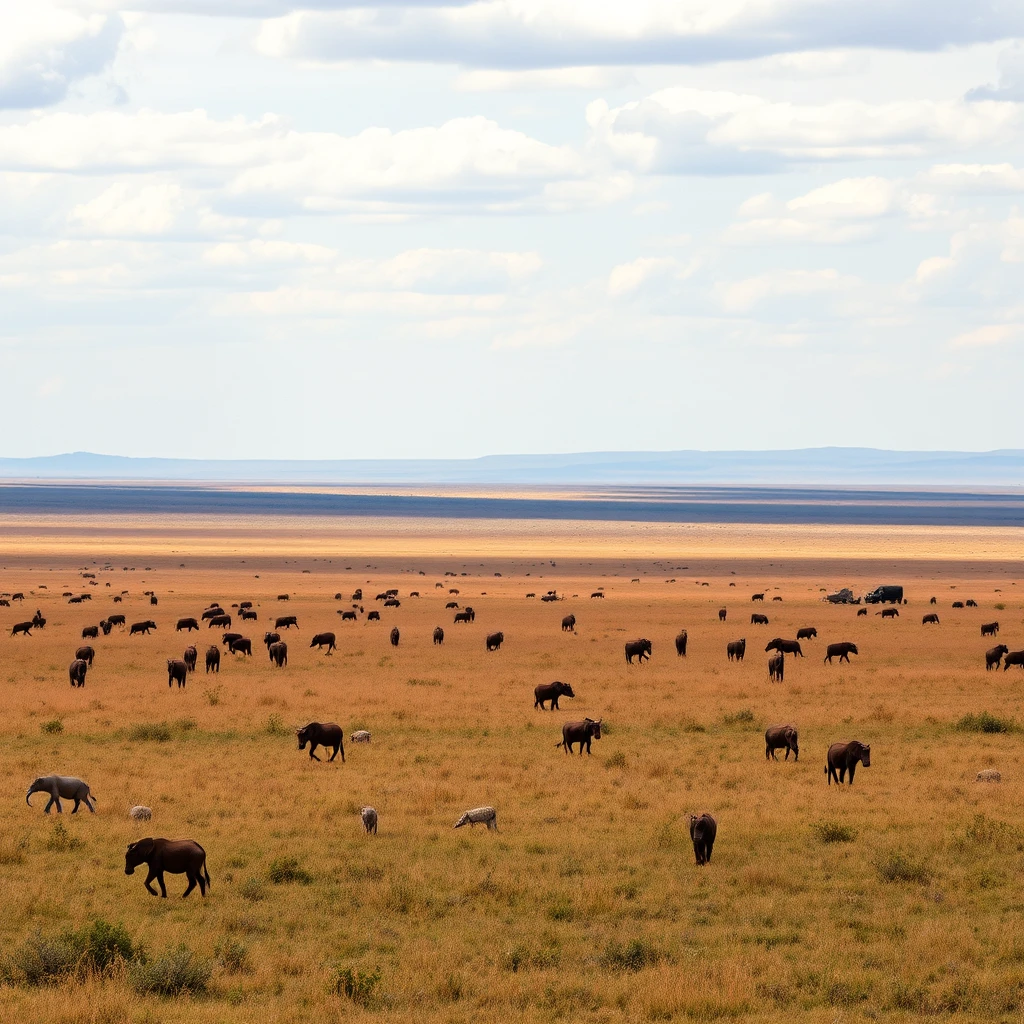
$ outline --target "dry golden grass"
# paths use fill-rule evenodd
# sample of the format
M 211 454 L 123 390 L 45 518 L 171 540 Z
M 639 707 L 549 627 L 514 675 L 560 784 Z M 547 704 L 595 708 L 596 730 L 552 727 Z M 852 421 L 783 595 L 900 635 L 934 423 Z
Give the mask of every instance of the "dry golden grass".
M 370 1017 L 399 1021 L 704 1020 L 731 1017 L 834 1019 L 954 1011 L 979 1019 L 1016 1019 L 1024 1006 L 1024 930 L 1018 882 L 1024 863 L 1020 734 L 956 732 L 960 717 L 984 712 L 1023 723 L 1019 671 L 985 673 L 979 623 L 998 618 L 1010 648 L 1024 648 L 1024 602 L 1008 565 L 919 560 L 882 572 L 828 551 L 796 564 L 753 549 L 715 554 L 714 572 L 675 569 L 709 556 L 697 545 L 662 572 L 632 547 L 629 559 L 541 562 L 535 535 L 515 563 L 504 557 L 511 528 L 491 551 L 446 560 L 367 557 L 314 561 L 312 554 L 239 545 L 230 557 L 204 560 L 178 536 L 153 542 L 154 558 L 118 562 L 91 587 L 75 571 L 107 556 L 103 544 L 14 545 L 0 574 L 0 590 L 25 590 L 25 605 L 0 610 L 3 626 L 42 610 L 49 623 L 31 638 L 0 636 L 0 765 L 9 796 L 0 807 L 0 945 L 9 953 L 35 931 L 51 936 L 99 917 L 121 923 L 154 954 L 183 942 L 215 964 L 208 995 L 170 999 L 135 994 L 123 973 L 50 987 L 0 986 L 0 1019 L 55 1022 L 299 1021 Z M 179 656 L 191 637 L 172 631 L 177 617 L 248 598 L 257 601 L 260 621 L 235 627 L 256 641 L 252 660 L 225 655 L 219 677 L 202 674 L 202 652 L 219 630 L 199 634 L 200 668 L 183 691 L 166 687 L 165 658 Z M 185 879 L 168 875 L 169 900 L 156 900 L 122 870 L 125 843 L 147 834 L 196 838 L 208 851 L 212 893 L 180 901 Z M 54 841 L 55 819 L 22 800 L 28 781 L 49 771 L 82 775 L 98 797 L 98 814 L 62 815 L 73 849 Z M 66 673 L 84 625 L 99 621 L 123 586 L 127 621 L 155 617 L 155 635 L 100 637 L 85 689 L 71 690 Z M 905 581 L 911 603 L 894 623 L 821 603 L 820 588 Z M 346 745 L 347 763 L 312 764 L 287 730 L 316 718 L 373 731 L 371 745 Z M 872 763 L 849 789 L 825 786 L 824 753 L 831 740 L 856 737 L 872 744 Z M 360 586 L 371 609 L 377 591 L 398 586 L 403 604 L 376 623 L 341 623 L 332 594 Z M 763 644 L 809 624 L 820 630 L 779 686 L 768 684 Z M 555 749 L 564 719 L 601 716 L 608 730 L 589 759 Z M 710 867 L 695 868 L 683 816 L 704 809 L 716 815 L 720 832 Z M 788 720 L 800 727 L 800 763 L 765 763 L 763 727 Z M 297 614 L 286 670 L 272 669 L 259 641 L 272 615 Z M 366 1005 L 327 991 L 336 967 L 381 977 Z M 566 679 L 579 695 L 553 714 L 532 709 L 535 683 Z M 462 810 L 489 802 L 498 808 L 499 834 L 451 827 Z M 826 642 L 855 639 L 862 652 L 852 665 L 822 665 Z M 475 624 L 454 626 L 444 606 L 450 585 L 478 612 Z M 621 645 L 639 635 L 654 641 L 651 663 L 627 667 Z M 270 863 L 290 856 L 313 881 L 273 884 Z M 245 970 L 216 965 L 226 939 L 247 947 Z M 307 647 L 312 633 L 334 630 L 339 650 L 329 658 Z M 356 810 L 369 803 L 380 811 L 380 834 L 364 837 Z M 133 739 L 134 726 L 164 723 L 171 739 Z M 747 661 L 727 663 L 725 642 L 746 636 Z M 132 824 L 125 813 L 134 802 L 153 807 L 152 823 Z M 689 630 L 689 657 L 677 659 L 671 640 L 681 626 Z M 973 779 L 986 766 L 1002 770 L 1002 784 L 980 786 Z M 60 593 L 93 591 L 93 602 L 69 607 Z M 485 653 L 484 634 L 504 630 L 502 651 Z M 920 625 L 934 592 L 941 626 Z M 752 608 L 770 615 L 770 627 L 749 626 Z M 950 601 L 970 597 L 981 607 L 952 612 Z M 570 610 L 579 618 L 575 635 L 558 625 Z M 545 605 L 538 597 L 553 587 L 568 599 Z M 445 646 L 430 643 L 434 625 L 445 626 Z M 386 639 L 392 623 L 403 633 L 397 650 Z M 157 609 L 140 595 L 155 589 Z

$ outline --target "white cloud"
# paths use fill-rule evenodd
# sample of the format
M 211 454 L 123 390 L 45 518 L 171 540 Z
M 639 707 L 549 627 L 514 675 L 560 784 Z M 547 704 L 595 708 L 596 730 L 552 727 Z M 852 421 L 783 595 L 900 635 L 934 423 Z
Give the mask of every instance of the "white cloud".
M 123 237 L 166 234 L 171 230 L 184 207 L 183 192 L 180 186 L 172 182 L 162 182 L 150 184 L 120 181 L 110 186 L 94 199 L 73 208 L 69 219 L 73 225 L 94 236 L 99 235 Z
M 1024 324 L 1015 323 L 1013 324 L 992 324 L 981 326 L 960 334 L 951 339 L 949 343 L 951 348 L 965 348 L 988 347 L 1001 344 L 1018 339 L 1024 334 Z
M 767 300 L 792 297 L 805 298 L 809 296 L 847 292 L 857 288 L 860 283 L 856 277 L 840 274 L 837 270 L 829 268 L 817 270 L 794 270 L 790 269 L 771 271 L 741 280 L 718 284 L 715 290 L 722 307 L 729 313 L 745 313 Z
M 929 188 L 964 194 L 1009 194 L 1024 192 L 1024 171 L 1009 163 L 989 164 L 958 164 L 936 164 L 919 176 L 920 182 Z
M 594 67 L 569 67 L 519 70 L 489 69 L 476 69 L 463 72 L 456 77 L 455 86 L 459 91 L 470 92 L 540 91 L 563 90 L 594 90 L 623 88 L 635 81 L 633 73 L 627 68 Z

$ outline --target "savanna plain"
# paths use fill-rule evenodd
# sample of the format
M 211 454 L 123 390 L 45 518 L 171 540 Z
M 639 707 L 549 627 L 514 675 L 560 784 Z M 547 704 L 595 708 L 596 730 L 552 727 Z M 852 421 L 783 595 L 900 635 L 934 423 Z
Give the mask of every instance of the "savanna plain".
M 610 528 L 581 555 L 573 539 L 547 540 L 533 525 L 517 551 L 515 524 L 464 541 L 454 533 L 392 544 L 373 533 L 276 538 L 274 525 L 213 551 L 214 524 L 199 539 L 151 528 L 127 539 L 97 529 L 31 535 L 12 522 L 1 543 L 0 591 L 26 595 L 0 611 L 0 949 L 0 1019 L 44 1022 L 466 1021 L 843 1020 L 951 1015 L 964 1019 L 1019 1020 L 1024 1009 L 1024 936 L 1021 669 L 986 671 L 984 651 L 997 642 L 1024 649 L 1024 584 L 1013 530 L 991 551 L 985 534 L 932 532 L 923 548 L 896 531 L 825 536 L 817 549 L 779 557 L 790 541 L 766 526 L 751 544 L 695 533 L 639 545 L 626 524 Z M 168 874 L 168 899 L 153 898 L 124 868 L 125 845 L 146 835 L 196 839 L 206 849 L 212 889 L 181 899 L 185 877 Z M 217 601 L 236 617 L 233 628 L 253 639 L 253 657 L 223 653 L 220 674 L 203 673 L 203 654 L 222 631 L 175 632 L 175 622 Z M 24 805 L 28 782 L 50 772 L 82 776 L 95 793 L 98 812 L 44 816 L 45 796 Z M 158 623 L 151 635 L 100 634 L 84 689 L 71 689 L 67 671 L 84 629 L 113 612 Z M 908 601 L 893 620 L 822 602 L 824 593 L 846 585 L 861 593 L 883 583 L 903 583 Z M 833 740 L 870 742 L 871 762 L 849 787 L 826 786 L 825 751 Z M 298 749 L 294 730 L 312 720 L 340 723 L 347 760 L 320 764 Z M 780 683 L 769 683 L 765 643 L 816 626 Z M 685 815 L 709 811 L 719 822 L 712 863 L 696 867 Z M 602 719 L 591 757 L 556 749 L 565 720 Z M 764 728 L 789 721 L 799 729 L 800 760 L 765 760 Z M 286 668 L 271 665 L 261 638 L 280 614 L 296 615 Z M 533 687 L 558 678 L 575 689 L 556 712 L 534 709 Z M 196 642 L 200 664 L 183 689 L 168 687 L 166 665 Z M 495 806 L 499 831 L 452 826 L 468 807 Z M 824 646 L 845 639 L 859 645 L 851 664 L 823 664 Z M 651 661 L 627 666 L 622 644 L 642 636 L 653 641 Z M 38 609 L 48 621 L 26 638 L 9 632 Z M 366 804 L 379 810 L 379 834 L 365 835 L 358 812 Z M 381 612 L 381 622 L 341 621 L 353 604 Z M 308 644 L 322 630 L 338 636 L 330 657 Z M 475 608 L 475 622 L 454 625 L 450 601 Z M 727 661 L 726 642 L 746 637 L 745 661 Z M 238 623 L 236 603 L 252 600 L 259 620 Z M 384 609 L 376 594 L 397 587 L 401 607 Z M 152 807 L 151 823 L 127 818 L 133 804 Z M 501 650 L 486 652 L 484 636 L 503 630 Z M 678 658 L 672 640 L 685 627 L 689 651 Z M 997 640 L 981 637 L 981 623 L 999 620 Z M 1002 773 L 999 784 L 975 781 L 989 767 Z M 357 728 L 372 732 L 368 745 L 348 741 Z M 750 625 L 752 611 L 769 616 L 769 626 Z M 69 605 L 65 591 L 93 598 Z

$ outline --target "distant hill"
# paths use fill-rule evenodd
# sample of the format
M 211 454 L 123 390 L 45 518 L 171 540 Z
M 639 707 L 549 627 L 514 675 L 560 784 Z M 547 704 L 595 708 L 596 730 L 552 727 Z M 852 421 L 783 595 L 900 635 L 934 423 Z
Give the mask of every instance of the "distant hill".
M 120 457 L 81 452 L 34 458 L 0 458 L 0 480 L 39 480 L 183 481 L 200 482 L 307 484 L 598 485 L 750 485 L 1024 487 L 1024 450 L 1011 449 L 986 452 L 921 452 L 829 447 L 791 450 L 739 451 L 611 452 L 547 455 L 498 455 L 466 460 L 200 460 Z

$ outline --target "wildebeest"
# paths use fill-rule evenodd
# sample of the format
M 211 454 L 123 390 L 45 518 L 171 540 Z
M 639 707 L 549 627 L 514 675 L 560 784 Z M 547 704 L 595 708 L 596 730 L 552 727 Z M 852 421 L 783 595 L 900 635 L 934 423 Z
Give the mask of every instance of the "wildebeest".
M 460 608 L 458 602 L 452 601 L 446 603 L 445 608 L 447 610 L 456 609 Z
M 751 602 L 763 602 L 764 598 L 764 593 L 756 593 L 751 595 Z
M 107 616 L 107 621 L 112 625 L 118 625 L 122 627 L 126 624 L 126 620 L 124 614 L 116 614 Z
M 772 597 L 772 601 L 777 602 L 782 602 L 783 598 L 777 595 Z
M 456 829 L 468 824 L 472 827 L 479 822 L 485 824 L 487 829 L 497 831 L 496 816 L 496 811 L 494 807 L 487 806 L 472 809 L 465 812 L 454 825 Z
M 972 599 L 968 599 L 965 603 L 966 607 L 976 607 L 978 606 L 976 601 Z
M 986 651 L 985 656 L 986 666 L 986 670 L 999 667 L 1001 658 L 1008 653 L 1008 648 L 1005 644 L 1000 644 Z
M 460 612 L 456 612 L 453 619 L 454 623 L 464 622 L 466 623 L 471 622 L 473 617 L 469 611 L 462 611 Z
M 90 646 L 86 645 L 80 647 L 76 650 L 75 657 L 76 659 L 80 659 L 87 662 L 91 669 L 96 651 Z
M 677 656 L 686 656 L 688 637 L 687 631 L 684 628 L 675 638 L 675 645 L 677 652 Z
M 699 816 L 689 815 L 689 828 L 697 865 L 704 866 L 710 862 L 717 831 L 717 824 L 715 820 L 709 813 L 705 812 Z
M 937 598 L 933 596 L 933 597 L 930 598 L 929 605 L 933 605 L 937 604 Z
M 433 631 L 432 637 L 434 645 L 442 645 L 444 641 L 444 631 L 442 627 L 438 626 Z
M 215 615 L 209 619 L 208 628 L 223 627 L 231 627 L 232 623 L 232 619 L 231 615 L 227 613 Z
M 289 596 L 286 592 L 285 594 L 281 594 L 277 595 L 277 601 L 285 601 L 289 600 Z
M 379 612 L 375 611 L 370 611 L 367 615 L 367 621 L 380 621 L 380 616 Z
M 389 636 L 390 642 L 393 647 L 398 647 L 400 640 L 400 632 L 398 627 L 393 627 L 390 632 Z
M 69 671 L 70 685 L 73 687 L 84 687 L 88 668 L 88 664 L 85 659 L 77 658 L 69 665 Z
M 178 620 L 175 627 L 176 631 L 183 631 L 181 630 L 191 631 L 194 629 L 199 630 L 199 625 L 196 619 L 192 617 L 186 617 Z
M 277 642 L 281 639 L 279 633 L 273 632 L 266 632 L 263 639 L 264 644 L 268 647 L 273 643 Z
M 83 600 L 81 596 L 73 596 L 68 599 L 68 604 L 81 604 Z
M 384 603 L 384 607 L 400 607 L 401 602 L 396 598 L 387 598 Z
M 345 756 L 343 745 L 343 735 L 341 727 L 335 723 L 322 723 L 312 722 L 296 732 L 300 751 L 305 749 L 306 743 L 310 744 L 309 759 L 321 760 L 315 753 L 318 746 L 322 746 L 326 749 L 333 748 L 333 752 L 328 761 L 333 761 L 340 752 L 343 763 Z
M 226 614 L 223 608 L 218 605 L 214 605 L 204 610 L 201 615 L 201 619 L 206 620 L 213 618 L 216 616 Z
M 175 681 L 180 689 L 186 686 L 188 669 L 185 661 L 181 659 L 167 659 L 168 681 L 169 689 Z
M 459 589 L 455 588 L 451 588 L 453 589 L 449 589 L 449 594 L 452 595 L 457 595 L 460 593 Z
M 859 618 L 859 616 L 867 616 L 868 612 L 867 608 L 862 608 L 858 609 L 856 614 Z
M 205 669 L 206 673 L 214 672 L 219 673 L 220 661 L 221 656 L 219 648 L 215 646 L 208 647 L 205 657 Z
M 24 594 L 20 592 L 16 592 L 11 595 L 11 600 L 15 600 L 22 601 L 24 600 Z
M 342 621 L 357 621 L 357 612 L 350 610 L 340 610 L 339 608 L 338 613 L 342 616 Z
M 781 682 L 784 680 L 785 658 L 781 652 L 778 652 L 768 659 L 768 670 L 770 680 Z
M 237 640 L 243 639 L 243 635 L 235 632 L 227 632 L 222 635 L 221 645 L 230 648 L 230 645 Z
M 239 603 L 239 608 L 244 610 L 245 609 L 251 609 L 254 603 L 250 600 L 246 600 Z
M 22 622 L 14 624 L 11 635 L 13 636 L 20 633 L 31 637 L 31 630 L 33 625 L 31 621 Z M 97 636 L 96 632 L 88 635 Z M 83 630 L 83 638 L 86 634 Z M 90 628 L 95 630 L 95 626 Z
M 951 606 L 954 609 L 960 609 L 964 608 L 964 603 L 960 601 L 954 601 Z
M 794 755 L 794 761 L 798 760 L 799 753 L 797 728 L 790 724 L 769 726 L 765 733 L 766 751 L 766 759 L 770 758 L 776 761 L 775 749 L 786 748 L 785 760 L 788 760 L 791 750 Z
M 834 779 L 838 785 L 844 783 L 846 771 L 849 771 L 849 785 L 853 784 L 856 765 L 861 762 L 865 768 L 870 766 L 870 745 L 856 740 L 833 743 L 828 750 L 825 770 L 829 786 Z
M 486 649 L 488 652 L 500 649 L 501 645 L 504 640 L 503 632 L 498 631 L 487 635 L 485 639 Z
M 373 807 L 368 806 L 360 808 L 360 815 L 366 834 L 377 834 L 378 818 L 377 812 Z
M 561 625 L 562 631 L 574 631 L 576 623 L 576 618 L 574 614 L 570 614 L 562 618 Z
M 130 635 L 134 635 L 138 633 L 148 634 L 152 630 L 156 629 L 156 623 L 152 620 L 146 620 L 144 621 L 132 624 L 129 631 Z
M 150 596 L 150 605 L 154 606 L 158 605 L 158 599 L 155 594 Z
M 331 652 L 336 649 L 336 635 L 332 632 L 325 632 L 314 635 L 310 644 L 310 648 L 315 647 L 319 650 L 326 645 L 328 649 L 326 654 L 330 655 Z
M 297 620 L 297 616 L 283 616 L 275 618 L 275 629 L 286 628 L 290 628 L 294 625 L 298 630 Z
M 939 618 L 937 614 L 933 613 L 928 613 L 923 616 L 922 620 L 922 624 L 940 624 Z
M 601 591 L 596 591 L 589 596 L 592 598 L 599 598 L 603 599 L 606 595 Z
M 233 654 L 241 653 L 246 656 L 252 656 L 252 648 L 251 639 L 243 637 L 233 641 L 229 645 L 229 652 Z
M 726 621 L 727 615 L 727 609 L 723 608 L 718 610 L 718 615 L 719 621 L 723 622 Z
M 894 608 L 888 608 L 876 613 L 877 614 L 884 618 L 892 618 L 899 617 L 898 609 Z
M 652 643 L 648 639 L 643 638 L 632 641 L 626 642 L 624 646 L 625 658 L 627 664 L 632 664 L 635 656 L 641 664 L 646 660 L 650 658 L 652 653 Z
M 363 593 L 361 588 L 357 588 L 352 594 L 350 600 L 356 602 L 362 601 L 363 597 Z
M 31 807 L 30 796 L 38 792 L 48 793 L 50 798 L 44 809 L 44 813 L 49 813 L 51 807 L 55 805 L 58 813 L 62 813 L 61 798 L 74 800 L 74 807 L 72 813 L 77 813 L 80 805 L 83 801 L 91 813 L 96 813 L 91 801 L 97 799 L 91 795 L 90 787 L 84 781 L 76 777 L 52 775 L 36 778 L 30 785 L 26 793 L 26 803 Z
M 798 629 L 796 636 L 797 640 L 816 638 L 817 636 L 817 631 L 815 627 L 802 627 Z
M 585 746 L 588 757 L 591 753 L 591 740 L 601 738 L 601 720 L 593 720 L 588 717 L 581 721 L 569 722 L 564 723 L 562 729 L 562 739 L 555 747 L 562 746 L 566 754 L 571 754 L 573 744 L 579 743 L 580 748 L 579 753 L 581 757 Z
M 1020 651 L 1006 653 L 1003 660 L 1003 667 L 1004 671 L 1012 665 L 1016 665 L 1024 668 L 1024 650 Z
M 184 650 L 182 661 L 183 660 L 189 673 L 195 672 L 198 656 L 197 648 L 193 645 L 191 645 Z
M 288 650 L 286 642 L 279 641 L 269 645 L 268 650 L 269 660 L 278 668 L 287 666 L 287 654 Z
M 109 635 L 112 629 L 112 623 L 108 620 L 105 619 L 100 621 L 99 626 L 104 636 Z
M 206 851 L 193 840 L 172 840 L 148 837 L 128 845 L 125 860 L 125 875 L 132 875 L 138 866 L 145 863 L 149 869 L 144 885 L 153 896 L 158 896 L 151 884 L 155 879 L 160 887 L 160 896 L 165 899 L 167 895 L 163 873 L 186 874 L 188 884 L 182 898 L 187 897 L 198 884 L 203 897 L 211 883 L 206 863 Z
M 543 710 L 545 702 L 551 701 L 551 710 L 559 710 L 558 700 L 562 695 L 573 699 L 575 695 L 570 684 L 559 681 L 544 684 L 538 684 L 535 688 L 535 702 L 534 707 Z
M 981 635 L 984 636 L 989 635 L 994 636 L 998 634 L 999 630 L 999 624 L 998 621 L 985 624 L 981 625 Z
M 253 621 L 258 620 L 258 613 L 251 609 L 240 609 L 240 618 L 244 621 Z
M 40 611 L 38 609 L 32 619 L 32 627 L 40 629 L 44 628 L 47 620 L 42 616 Z
M 841 642 L 828 645 L 823 662 L 832 662 L 833 657 L 838 657 L 840 662 L 845 661 L 849 664 L 849 654 L 859 654 L 856 644 L 849 642 Z
M 82 629 L 82 638 L 97 638 L 99 634 L 99 626 L 87 626 Z
M 775 650 L 781 653 L 786 654 L 803 657 L 803 653 L 799 641 L 795 640 L 787 640 L 776 637 L 766 645 L 765 651 Z
M 745 654 L 746 639 L 745 638 L 727 643 L 727 652 L 728 660 L 732 660 L 743 661 Z
M 752 613 L 750 620 L 751 624 L 758 624 L 769 625 L 769 619 L 766 615 L 758 613 Z

